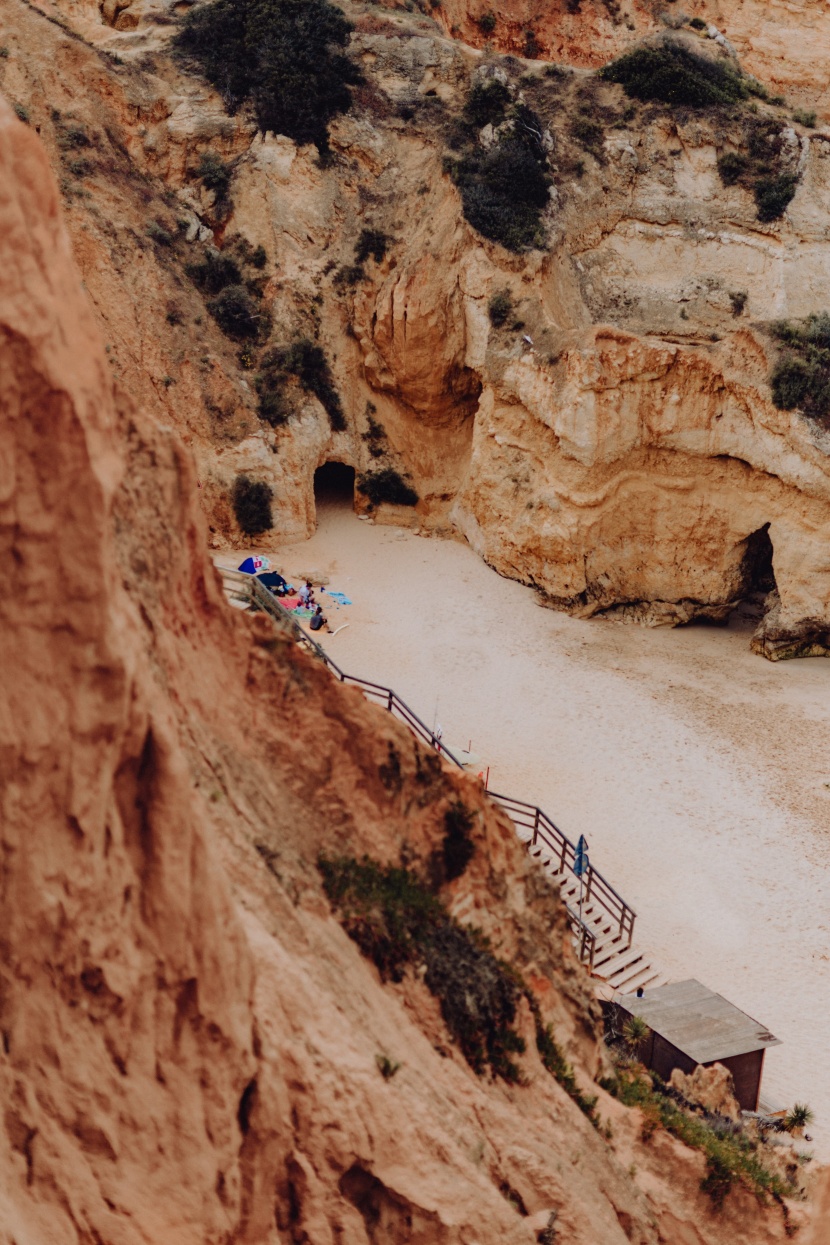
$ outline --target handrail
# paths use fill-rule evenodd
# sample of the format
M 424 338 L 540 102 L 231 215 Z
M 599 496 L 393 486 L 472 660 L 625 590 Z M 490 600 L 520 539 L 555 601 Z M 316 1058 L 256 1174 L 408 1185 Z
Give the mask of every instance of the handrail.
M 248 601 L 291 630 L 296 640 L 318 657 L 341 682 L 355 685 L 369 698 L 379 703 L 405 723 L 417 736 L 459 768 L 464 768 L 463 763 L 443 744 L 441 740 L 391 688 L 345 673 L 322 647 L 304 629 L 293 615 L 254 575 L 217 567 L 233 599 Z M 576 847 L 539 806 L 488 790 L 488 795 L 506 811 L 518 828 L 531 830 L 530 849 L 541 842 L 558 860 L 558 874 L 573 869 Z M 627 938 L 626 947 L 631 945 L 636 914 L 598 870 L 589 864 L 583 879 L 585 886 L 584 902 L 599 905 L 618 925 L 620 939 Z M 596 946 L 596 933 L 566 902 L 568 919 L 578 939 L 580 959 L 592 968 Z
M 537 806 L 491 791 L 490 796 L 503 807 L 518 826 L 533 831 L 529 846 L 534 848 L 540 840 L 559 860 L 557 872 L 564 873 L 566 867 L 572 871 L 577 849 L 570 839 L 561 831 L 547 814 Z M 603 909 L 618 924 L 620 937 L 628 936 L 630 946 L 635 917 L 634 913 L 616 890 L 590 862 L 583 878 L 585 885 L 584 902 L 593 902 Z

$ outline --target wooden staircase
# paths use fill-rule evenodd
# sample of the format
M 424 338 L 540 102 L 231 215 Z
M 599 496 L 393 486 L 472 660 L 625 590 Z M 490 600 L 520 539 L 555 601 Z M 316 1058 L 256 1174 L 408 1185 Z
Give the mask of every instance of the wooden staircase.
M 628 944 L 620 938 L 618 928 L 604 910 L 593 903 L 587 904 L 583 901 L 582 920 L 591 930 L 595 939 L 592 967 L 592 975 L 600 978 L 616 991 L 633 994 L 639 987 L 650 988 L 668 983 L 667 976 L 649 954 L 632 942 Z M 561 895 L 569 910 L 578 913 L 579 903 L 579 881 L 571 874 L 553 873 L 547 862 L 540 860 L 540 864 L 551 877 L 559 883 Z
M 637 988 L 664 985 L 668 979 L 652 958 L 632 943 L 636 914 L 597 869 L 589 864 L 581 882 L 573 871 L 576 847 L 539 807 L 488 790 L 488 795 L 508 813 L 529 853 L 559 887 L 573 934 L 576 953 L 593 975 L 616 992 L 633 993 Z M 357 685 L 367 698 L 403 721 L 415 735 L 460 768 L 464 766 L 392 689 L 346 674 L 255 576 L 219 567 L 226 595 L 236 608 L 262 609 L 326 664 L 337 680 Z

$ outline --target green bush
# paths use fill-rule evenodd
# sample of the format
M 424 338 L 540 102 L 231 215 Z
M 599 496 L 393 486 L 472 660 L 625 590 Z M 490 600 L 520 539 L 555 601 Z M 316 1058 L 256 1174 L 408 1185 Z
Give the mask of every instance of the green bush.
M 243 280 L 241 270 L 235 260 L 226 254 L 213 250 L 208 250 L 201 261 L 189 264 L 185 268 L 186 273 L 202 292 L 209 295 L 216 295 L 229 286 L 240 286 Z
M 793 111 L 793 118 L 797 123 L 802 125 L 807 128 L 815 128 L 817 119 L 815 111 L 799 110 Z
M 387 252 L 391 239 L 382 231 L 363 228 L 361 232 L 355 247 L 355 258 L 358 265 L 362 265 L 371 257 L 378 263 L 382 262 Z
M 185 60 L 196 64 L 233 109 L 250 100 L 260 129 L 286 135 L 300 144 L 314 143 L 321 154 L 328 151 L 328 124 L 333 117 L 348 110 L 352 102 L 349 88 L 363 80 L 359 70 L 344 52 L 352 27 L 340 10 L 326 0 L 216 0 L 211 4 L 189 10 L 175 41 L 178 52 Z
M 265 336 L 270 326 L 270 318 L 244 285 L 234 284 L 223 288 L 220 293 L 207 301 L 208 309 L 225 335 L 234 340 L 241 341 Z
M 689 25 L 693 28 L 699 30 L 703 30 L 707 29 L 707 23 L 699 17 L 690 18 Z
M 489 79 L 474 85 L 467 98 L 464 110 L 464 118 L 477 129 L 481 129 L 488 124 L 498 125 L 505 119 L 506 109 L 510 103 L 511 97 L 508 86 L 497 79 Z
M 492 11 L 488 11 L 479 17 L 477 21 L 480 30 L 486 35 L 492 34 L 496 27 L 497 21 L 496 16 Z
M 258 398 L 258 416 L 272 427 L 281 426 L 287 422 L 293 412 L 285 393 L 285 373 L 279 368 L 270 368 L 266 366 L 257 376 L 254 383 Z
M 442 849 L 443 876 L 448 882 L 462 876 L 475 852 L 475 845 L 471 838 L 474 821 L 473 815 L 461 801 L 455 801 L 445 813 L 444 820 L 445 831 Z
M 492 325 L 498 328 L 504 325 L 513 312 L 513 302 L 510 290 L 506 288 L 493 294 L 488 304 L 488 314 Z
M 754 194 L 758 219 L 764 223 L 781 217 L 796 191 L 798 179 L 781 171 L 782 135 L 781 122 L 770 116 L 744 118 L 744 139 L 746 148 L 745 152 L 725 152 L 717 161 L 719 175 L 725 185 L 739 184 Z
M 723 184 L 729 186 L 737 183 L 747 171 L 749 164 L 747 156 L 733 151 L 729 151 L 717 158 L 717 170 Z
M 407 967 L 426 964 L 425 984 L 438 1000 L 448 1030 L 472 1068 L 480 1074 L 489 1069 L 496 1075 L 513 1082 L 520 1080 L 520 1072 L 510 1055 L 524 1051 L 524 1043 L 514 1027 L 518 1003 L 524 988 L 520 980 L 505 963 L 494 956 L 478 929 L 460 926 L 411 870 L 381 866 L 365 856 L 361 861 L 344 857 L 319 861 L 324 888 L 347 933 L 376 965 L 383 980 L 401 981 Z
M 232 505 L 237 522 L 242 532 L 252 537 L 269 530 L 273 527 L 271 504 L 273 493 L 272 489 L 263 482 L 253 480 L 244 473 L 236 477 L 231 494 Z
M 786 175 L 781 175 L 776 177 L 762 177 L 755 182 L 753 188 L 759 222 L 768 222 L 780 218 L 795 195 L 797 184 L 797 178 Z
M 282 364 L 285 370 L 298 378 L 303 387 L 316 396 L 327 413 L 333 431 L 344 431 L 347 425 L 340 398 L 335 388 L 332 373 L 322 348 L 307 338 L 295 342 L 281 353 Z
M 358 489 L 375 506 L 385 503 L 407 506 L 415 506 L 419 500 L 418 494 L 409 486 L 398 472 L 390 466 L 377 472 L 366 473 L 360 476 L 357 485 Z
M 215 192 L 217 200 L 224 200 L 227 195 L 233 173 L 232 167 L 213 152 L 209 151 L 201 154 L 200 160 L 196 170 L 196 174 L 208 189 Z
M 549 202 L 548 189 L 550 180 L 539 162 L 522 142 L 511 135 L 486 152 L 474 151 L 464 156 L 453 168 L 452 175 L 460 190 L 465 218 L 482 235 L 514 252 L 520 252 L 543 244 L 541 213 Z
M 147 235 L 154 241 L 163 246 L 171 246 L 174 240 L 172 233 L 157 221 L 152 220 L 147 223 L 146 231 Z
M 570 135 L 585 149 L 596 157 L 600 155 L 605 135 L 602 125 L 596 121 L 585 116 L 578 116 L 570 124 Z
M 602 1086 L 627 1106 L 639 1107 L 645 1114 L 644 1137 L 652 1135 L 655 1129 L 661 1127 L 691 1148 L 702 1151 L 706 1158 L 707 1173 L 701 1183 L 701 1189 L 709 1195 L 716 1207 L 722 1206 L 724 1199 L 735 1183 L 741 1183 L 763 1200 L 768 1194 L 779 1200 L 791 1194 L 792 1190 L 781 1178 L 766 1168 L 757 1151 L 757 1145 L 742 1134 L 740 1127 L 727 1122 L 724 1129 L 715 1121 L 708 1121 L 683 1109 L 672 1090 L 661 1083 L 653 1072 L 648 1079 L 638 1064 L 619 1067 L 616 1077 L 602 1080 Z
M 676 107 L 705 108 L 720 104 L 732 104 L 747 97 L 748 89 L 741 75 L 729 65 L 696 54 L 678 44 L 666 43 L 659 46 L 640 46 L 608 64 L 600 71 L 600 76 L 609 81 L 620 83 L 629 97 L 644 100 L 659 101 Z

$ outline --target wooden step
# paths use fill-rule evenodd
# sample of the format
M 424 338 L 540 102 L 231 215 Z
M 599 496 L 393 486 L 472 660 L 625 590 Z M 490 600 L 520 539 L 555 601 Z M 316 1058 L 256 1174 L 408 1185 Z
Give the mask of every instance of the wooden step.
M 598 974 L 618 988 L 629 978 L 639 974 L 648 963 L 641 950 L 635 949 L 600 964 L 594 961 L 593 970 Z
M 600 972 L 603 977 L 611 977 L 638 961 L 643 961 L 643 952 L 635 947 L 621 949 L 610 946 L 602 952 L 595 952 L 594 961 L 594 970 Z

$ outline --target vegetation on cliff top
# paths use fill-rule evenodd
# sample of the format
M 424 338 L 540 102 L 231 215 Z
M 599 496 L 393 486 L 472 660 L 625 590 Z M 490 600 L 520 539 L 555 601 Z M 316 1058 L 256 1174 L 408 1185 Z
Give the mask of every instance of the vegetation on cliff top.
M 788 410 L 800 408 L 806 416 L 825 427 L 830 426 L 830 312 L 812 315 L 799 322 L 783 321 L 773 325 L 773 333 L 784 349 L 771 372 L 770 381 L 773 402 L 779 409 Z
M 629 97 L 645 101 L 657 101 L 676 106 L 705 108 L 720 104 L 732 104 L 749 96 L 750 90 L 747 81 L 736 69 L 726 62 L 699 55 L 679 44 L 665 43 L 658 46 L 638 46 L 606 65 L 599 73 L 604 79 L 621 84 Z
M 175 41 L 181 57 L 198 65 L 206 77 L 222 94 L 228 107 L 234 110 L 247 101 L 253 105 L 259 129 L 286 135 L 300 144 L 314 143 L 321 154 L 328 152 L 328 124 L 334 116 L 346 112 L 351 104 L 350 88 L 363 80 L 358 68 L 342 50 L 347 45 L 352 27 L 340 9 L 324 0 L 218 0 L 208 5 L 190 10 Z

